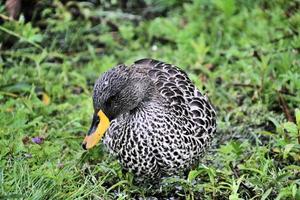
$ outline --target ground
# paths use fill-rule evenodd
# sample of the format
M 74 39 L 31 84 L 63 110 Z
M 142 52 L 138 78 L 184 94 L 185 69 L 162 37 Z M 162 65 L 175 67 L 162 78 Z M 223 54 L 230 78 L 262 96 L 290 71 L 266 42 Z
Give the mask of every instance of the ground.
M 231 0 L 221 0 L 169 1 L 165 0 L 97 1 L 44 1 L 36 1 L 23 5 L 20 17 L 14 21 L 9 20 L 4 2 L 0 3 L 0 163 L 0 199 L 108 199 L 151 198 L 164 199 L 168 198 L 183 199 L 300 199 L 300 112 L 297 108 L 300 104 L 300 20 L 300 1 L 284 0 L 257 0 L 253 1 Z M 124 172 L 115 158 L 109 155 L 101 145 L 88 152 L 82 150 L 81 143 L 89 127 L 92 114 L 92 101 L 91 97 L 93 84 L 100 74 L 119 63 L 130 65 L 134 60 L 149 57 L 175 64 L 187 72 L 192 81 L 207 95 L 215 106 L 218 114 L 218 127 L 213 144 L 199 165 L 185 177 L 165 178 L 159 187 L 136 184 L 133 174 Z

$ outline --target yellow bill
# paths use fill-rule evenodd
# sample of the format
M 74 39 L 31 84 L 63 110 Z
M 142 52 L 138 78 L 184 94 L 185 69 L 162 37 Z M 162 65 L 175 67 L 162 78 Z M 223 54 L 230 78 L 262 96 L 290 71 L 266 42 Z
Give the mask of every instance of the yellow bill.
M 95 146 L 101 139 L 106 131 L 109 127 L 110 126 L 110 122 L 108 118 L 101 109 L 97 114 L 99 117 L 100 121 L 97 127 L 96 131 L 91 134 L 86 136 L 83 142 L 83 145 L 84 143 L 86 149 L 89 149 Z

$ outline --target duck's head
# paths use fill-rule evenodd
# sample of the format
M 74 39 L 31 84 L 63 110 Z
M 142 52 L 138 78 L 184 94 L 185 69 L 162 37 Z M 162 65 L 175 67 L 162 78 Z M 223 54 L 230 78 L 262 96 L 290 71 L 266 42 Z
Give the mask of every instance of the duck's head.
M 85 149 L 89 149 L 96 145 L 101 139 L 108 128 L 109 128 L 111 120 L 115 119 L 121 114 L 128 112 L 138 107 L 139 103 L 144 100 L 148 90 L 149 86 L 149 82 L 141 77 L 137 77 L 124 65 L 118 65 L 105 73 L 97 80 L 94 86 L 93 95 L 93 100 L 94 112 L 92 121 L 91 126 L 89 130 L 87 135 L 84 140 L 82 146 Z

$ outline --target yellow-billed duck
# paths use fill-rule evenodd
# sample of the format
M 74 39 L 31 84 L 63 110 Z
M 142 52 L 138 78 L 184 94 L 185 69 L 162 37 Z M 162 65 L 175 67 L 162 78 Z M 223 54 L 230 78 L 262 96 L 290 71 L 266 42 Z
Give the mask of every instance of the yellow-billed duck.
M 119 65 L 111 69 L 102 75 L 96 82 L 94 86 L 93 97 L 94 114 L 91 127 L 83 143 L 83 148 L 89 149 L 96 145 L 104 135 L 104 143 L 113 154 L 117 156 L 123 167 L 133 172 L 138 176 L 149 178 L 157 178 L 163 175 L 175 175 L 182 171 L 186 171 L 199 161 L 206 148 L 210 143 L 216 128 L 216 112 L 206 96 L 201 94 L 185 73 L 176 66 L 152 59 L 144 59 L 136 61 L 130 68 L 123 65 Z

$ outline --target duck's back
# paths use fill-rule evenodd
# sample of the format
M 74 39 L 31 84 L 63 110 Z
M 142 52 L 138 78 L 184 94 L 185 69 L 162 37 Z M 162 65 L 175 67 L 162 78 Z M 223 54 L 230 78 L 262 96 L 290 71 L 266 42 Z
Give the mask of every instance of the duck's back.
M 205 139 L 206 137 L 210 137 L 215 132 L 216 122 L 216 116 L 215 111 L 213 107 L 206 96 L 202 95 L 192 82 L 191 82 L 186 73 L 177 67 L 173 65 L 151 59 L 143 59 L 135 62 L 133 66 L 138 70 L 142 70 L 142 73 L 147 73 L 155 85 L 160 94 L 168 103 L 169 108 L 177 117 L 184 125 L 189 126 L 188 128 L 194 136 Z

